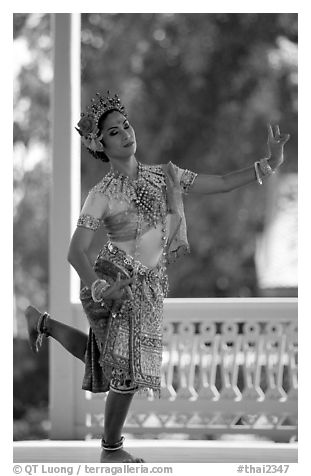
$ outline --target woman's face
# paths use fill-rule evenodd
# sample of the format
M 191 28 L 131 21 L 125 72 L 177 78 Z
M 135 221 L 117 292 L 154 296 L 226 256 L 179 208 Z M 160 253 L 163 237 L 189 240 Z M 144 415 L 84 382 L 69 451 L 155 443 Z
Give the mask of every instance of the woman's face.
M 136 139 L 134 130 L 127 119 L 119 111 L 112 111 L 107 117 L 104 122 L 101 136 L 104 144 L 104 151 L 109 158 L 127 158 L 136 153 Z

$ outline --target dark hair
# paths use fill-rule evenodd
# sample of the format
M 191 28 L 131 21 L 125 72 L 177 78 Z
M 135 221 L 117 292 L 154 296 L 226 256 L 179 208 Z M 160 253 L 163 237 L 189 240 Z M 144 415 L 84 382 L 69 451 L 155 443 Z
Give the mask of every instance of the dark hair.
M 96 159 L 98 159 L 104 162 L 109 162 L 109 158 L 107 156 L 104 151 L 94 151 L 88 148 L 87 147 L 87 151 Z

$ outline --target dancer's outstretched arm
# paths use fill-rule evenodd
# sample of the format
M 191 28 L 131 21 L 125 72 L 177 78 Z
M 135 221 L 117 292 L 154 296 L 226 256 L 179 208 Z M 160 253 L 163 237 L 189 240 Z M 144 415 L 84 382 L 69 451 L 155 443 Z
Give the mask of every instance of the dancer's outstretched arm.
M 256 181 L 257 177 L 254 165 L 237 171 L 236 171 L 223 175 L 215 175 L 199 174 L 196 178 L 193 185 L 190 190 L 190 193 L 202 193 L 207 194 L 227 192 Z M 267 143 L 268 147 L 268 153 L 267 157 L 269 166 L 274 171 L 280 167 L 284 160 L 283 150 L 285 144 L 290 138 L 289 134 L 281 134 L 278 125 L 272 127 L 269 123 L 268 128 L 268 139 Z

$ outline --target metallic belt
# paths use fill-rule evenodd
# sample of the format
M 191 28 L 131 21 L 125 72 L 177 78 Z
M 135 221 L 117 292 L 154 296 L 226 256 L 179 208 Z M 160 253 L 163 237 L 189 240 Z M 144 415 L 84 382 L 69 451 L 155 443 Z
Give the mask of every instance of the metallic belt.
M 109 241 L 108 243 L 107 241 L 107 247 L 109 252 L 115 255 L 120 254 L 124 255 L 123 258 L 124 263 L 132 267 L 132 268 L 137 270 L 137 274 L 141 275 L 141 276 L 145 275 L 148 279 L 156 278 L 159 276 L 158 275 L 154 270 L 147 267 L 130 255 L 129 255 L 123 250 L 114 245 Z

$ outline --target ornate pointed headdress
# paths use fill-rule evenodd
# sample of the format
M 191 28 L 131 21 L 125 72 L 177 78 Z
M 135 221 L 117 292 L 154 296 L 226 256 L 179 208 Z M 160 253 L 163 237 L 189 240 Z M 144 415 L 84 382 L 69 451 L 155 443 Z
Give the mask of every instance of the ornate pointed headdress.
M 118 111 L 126 117 L 127 117 L 127 113 L 117 94 L 110 96 L 110 92 L 108 90 L 106 95 L 102 95 L 98 92 L 96 93 L 97 99 L 92 98 L 92 102 L 87 108 L 85 113 L 81 113 L 81 118 L 77 125 L 76 129 L 80 134 L 82 142 L 90 151 L 97 152 L 103 151 L 104 149 L 100 139 L 101 132 L 98 127 L 100 117 L 109 110 L 114 110 Z

